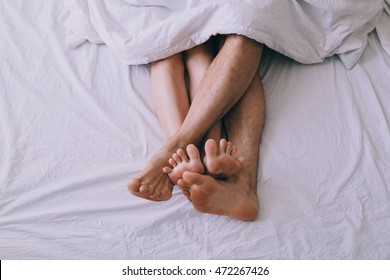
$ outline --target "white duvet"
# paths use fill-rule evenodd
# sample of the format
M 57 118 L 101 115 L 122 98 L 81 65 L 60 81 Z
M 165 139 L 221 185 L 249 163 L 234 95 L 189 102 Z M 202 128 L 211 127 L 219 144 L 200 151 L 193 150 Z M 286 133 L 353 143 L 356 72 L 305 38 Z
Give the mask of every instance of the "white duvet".
M 378 36 L 381 42 L 382 46 L 389 55 L 390 55 L 390 0 L 386 0 L 385 8 L 384 11 L 377 24 L 376 31 L 377 29 Z
M 385 53 L 375 32 L 370 33 L 367 46 L 359 61 L 352 70 L 346 70 L 337 57 L 332 57 L 319 64 L 304 65 L 266 49 L 259 70 L 264 87 L 267 106 L 267 117 L 260 149 L 257 184 L 260 205 L 259 218 L 250 224 L 221 216 L 202 214 L 196 211 L 176 186 L 171 200 L 155 203 L 130 195 L 125 183 L 138 174 L 150 158 L 166 141 L 156 115 L 150 88 L 150 69 L 148 65 L 129 66 L 121 62 L 106 45 L 84 44 L 75 49 L 66 49 L 64 45 L 65 33 L 64 20 L 69 19 L 69 13 L 63 5 L 69 0 L 0 0 L 0 259 L 386 259 L 390 259 L 390 57 Z M 84 25 L 84 30 L 93 32 L 92 26 Z
M 88 40 L 94 43 L 105 43 L 120 59 L 129 64 L 142 64 L 166 57 L 204 42 L 212 35 L 233 33 L 242 34 L 265 44 L 269 47 L 302 63 L 316 63 L 333 54 L 338 54 L 346 67 L 351 68 L 359 59 L 367 44 L 367 34 L 374 29 L 386 3 L 382 0 L 330 0 L 326 1 L 312 0 L 301 1 L 285 0 L 212 0 L 148 0 L 144 1 L 134 0 L 72 0 L 67 2 L 71 12 L 66 24 L 67 28 L 67 46 L 74 47 Z

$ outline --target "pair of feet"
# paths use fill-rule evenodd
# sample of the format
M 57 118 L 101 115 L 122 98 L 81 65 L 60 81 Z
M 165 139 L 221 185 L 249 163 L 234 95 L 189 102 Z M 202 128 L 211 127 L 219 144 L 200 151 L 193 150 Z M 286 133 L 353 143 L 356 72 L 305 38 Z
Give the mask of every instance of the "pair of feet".
M 155 201 L 167 200 L 172 196 L 173 185 L 178 185 L 184 194 L 198 211 L 206 213 L 229 216 L 241 220 L 252 220 L 256 218 L 258 210 L 258 205 L 256 191 L 256 182 L 250 182 L 242 167 L 243 162 L 243 158 L 238 156 L 236 146 L 222 138 L 218 146 L 214 140 L 208 140 L 205 145 L 205 155 L 203 161 L 196 146 L 191 144 L 186 147 L 186 152 L 182 149 L 178 149 L 175 153 L 169 152 L 169 148 L 160 150 L 147 165 L 140 175 L 128 183 L 129 192 L 139 197 Z M 168 161 L 171 166 L 166 166 L 166 159 L 170 157 Z
M 234 176 L 239 172 L 243 158 L 238 156 L 236 147 L 230 142 L 224 139 L 221 139 L 218 147 L 216 142 L 211 139 L 206 141 L 204 150 L 205 155 L 202 163 L 202 160 L 199 151 L 195 145 L 191 144 L 186 147 L 186 152 L 182 149 L 178 149 L 169 160 L 170 167 L 164 167 L 163 172 L 167 174 L 172 182 L 180 187 L 186 197 L 191 201 L 191 186 L 195 185 L 199 176 L 192 174 L 203 174 L 205 173 L 217 179 L 225 179 Z

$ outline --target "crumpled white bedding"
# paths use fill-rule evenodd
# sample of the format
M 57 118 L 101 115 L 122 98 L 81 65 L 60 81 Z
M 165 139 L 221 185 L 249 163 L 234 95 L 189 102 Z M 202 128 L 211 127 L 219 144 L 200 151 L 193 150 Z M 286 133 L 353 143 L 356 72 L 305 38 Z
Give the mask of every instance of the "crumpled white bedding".
M 150 91 L 150 73 L 147 65 L 129 66 L 122 64 L 106 45 L 84 44 L 75 49 L 64 48 L 65 31 L 63 23 L 69 16 L 62 0 L 2 0 L 0 7 L 0 259 L 390 259 L 390 108 L 390 57 L 383 49 L 375 32 L 369 35 L 368 45 L 356 66 L 348 72 L 337 57 L 327 58 L 323 64 L 303 65 L 270 51 L 265 51 L 260 70 L 266 94 L 267 118 L 261 145 L 258 173 L 258 194 L 260 202 L 260 216 L 255 222 L 247 223 L 217 216 L 198 213 L 176 188 L 170 201 L 159 203 L 150 202 L 127 194 L 126 182 L 141 170 L 150 156 L 161 147 L 165 139 L 155 114 Z
M 316 63 L 333 54 L 338 54 L 347 68 L 351 68 L 359 59 L 366 46 L 368 33 L 374 29 L 383 10 L 384 0 L 333 0 L 329 1 L 307 0 L 269 0 L 265 1 L 249 0 L 185 0 L 150 0 L 146 1 L 130 0 L 72 0 L 67 2 L 71 13 L 67 21 L 67 45 L 74 47 L 88 40 L 94 43 L 105 43 L 123 61 L 128 64 L 143 64 L 166 57 L 204 42 L 214 35 L 232 33 L 242 34 L 265 44 L 269 47 L 302 63 Z
M 386 0 L 385 7 L 384 11 L 379 20 L 376 27 L 377 32 L 383 48 L 384 48 L 386 52 L 390 55 L 390 0 Z

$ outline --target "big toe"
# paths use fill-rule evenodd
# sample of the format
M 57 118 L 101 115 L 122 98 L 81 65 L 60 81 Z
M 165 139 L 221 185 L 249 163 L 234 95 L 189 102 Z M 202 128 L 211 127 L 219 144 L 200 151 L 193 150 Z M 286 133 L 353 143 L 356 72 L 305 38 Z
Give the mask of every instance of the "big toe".
M 188 171 L 187 171 L 183 173 L 183 180 L 189 185 L 199 185 L 203 183 L 204 182 L 203 177 L 201 174 Z
M 168 188 L 170 189 L 165 189 L 161 191 L 161 192 L 157 198 L 157 200 L 161 201 L 165 201 L 170 199 L 172 195 L 172 188 Z
M 133 194 L 139 192 L 139 188 L 141 184 L 141 181 L 137 179 L 132 179 L 134 180 L 129 181 L 127 185 L 129 192 Z
M 211 158 L 217 156 L 217 154 L 218 148 L 216 143 L 215 140 L 211 139 L 208 139 L 205 144 L 205 150 L 206 156 Z
M 200 160 L 200 154 L 198 149 L 197 148 L 194 144 L 191 144 L 187 146 L 186 150 L 188 155 L 191 160 Z

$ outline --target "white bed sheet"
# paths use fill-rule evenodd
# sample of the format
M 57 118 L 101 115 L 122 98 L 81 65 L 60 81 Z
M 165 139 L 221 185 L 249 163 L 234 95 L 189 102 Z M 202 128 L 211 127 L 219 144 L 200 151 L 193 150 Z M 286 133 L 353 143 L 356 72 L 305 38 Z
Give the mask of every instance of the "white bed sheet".
M 390 59 L 381 46 L 375 33 L 370 34 L 368 46 L 359 63 L 348 72 L 338 58 L 333 57 L 318 65 L 302 65 L 270 51 L 265 53 L 260 70 L 266 94 L 267 118 L 261 146 L 258 181 L 258 194 L 260 202 L 260 216 L 255 222 L 247 223 L 224 217 L 197 213 L 176 188 L 170 201 L 154 203 L 131 196 L 126 190 L 126 182 L 140 171 L 150 157 L 164 143 L 164 137 L 155 114 L 150 92 L 149 66 L 128 66 L 123 64 L 104 46 L 85 44 L 74 50 L 64 49 L 65 32 L 63 22 L 67 16 L 61 0 L 0 1 L 0 259 L 390 259 L 390 82 Z

